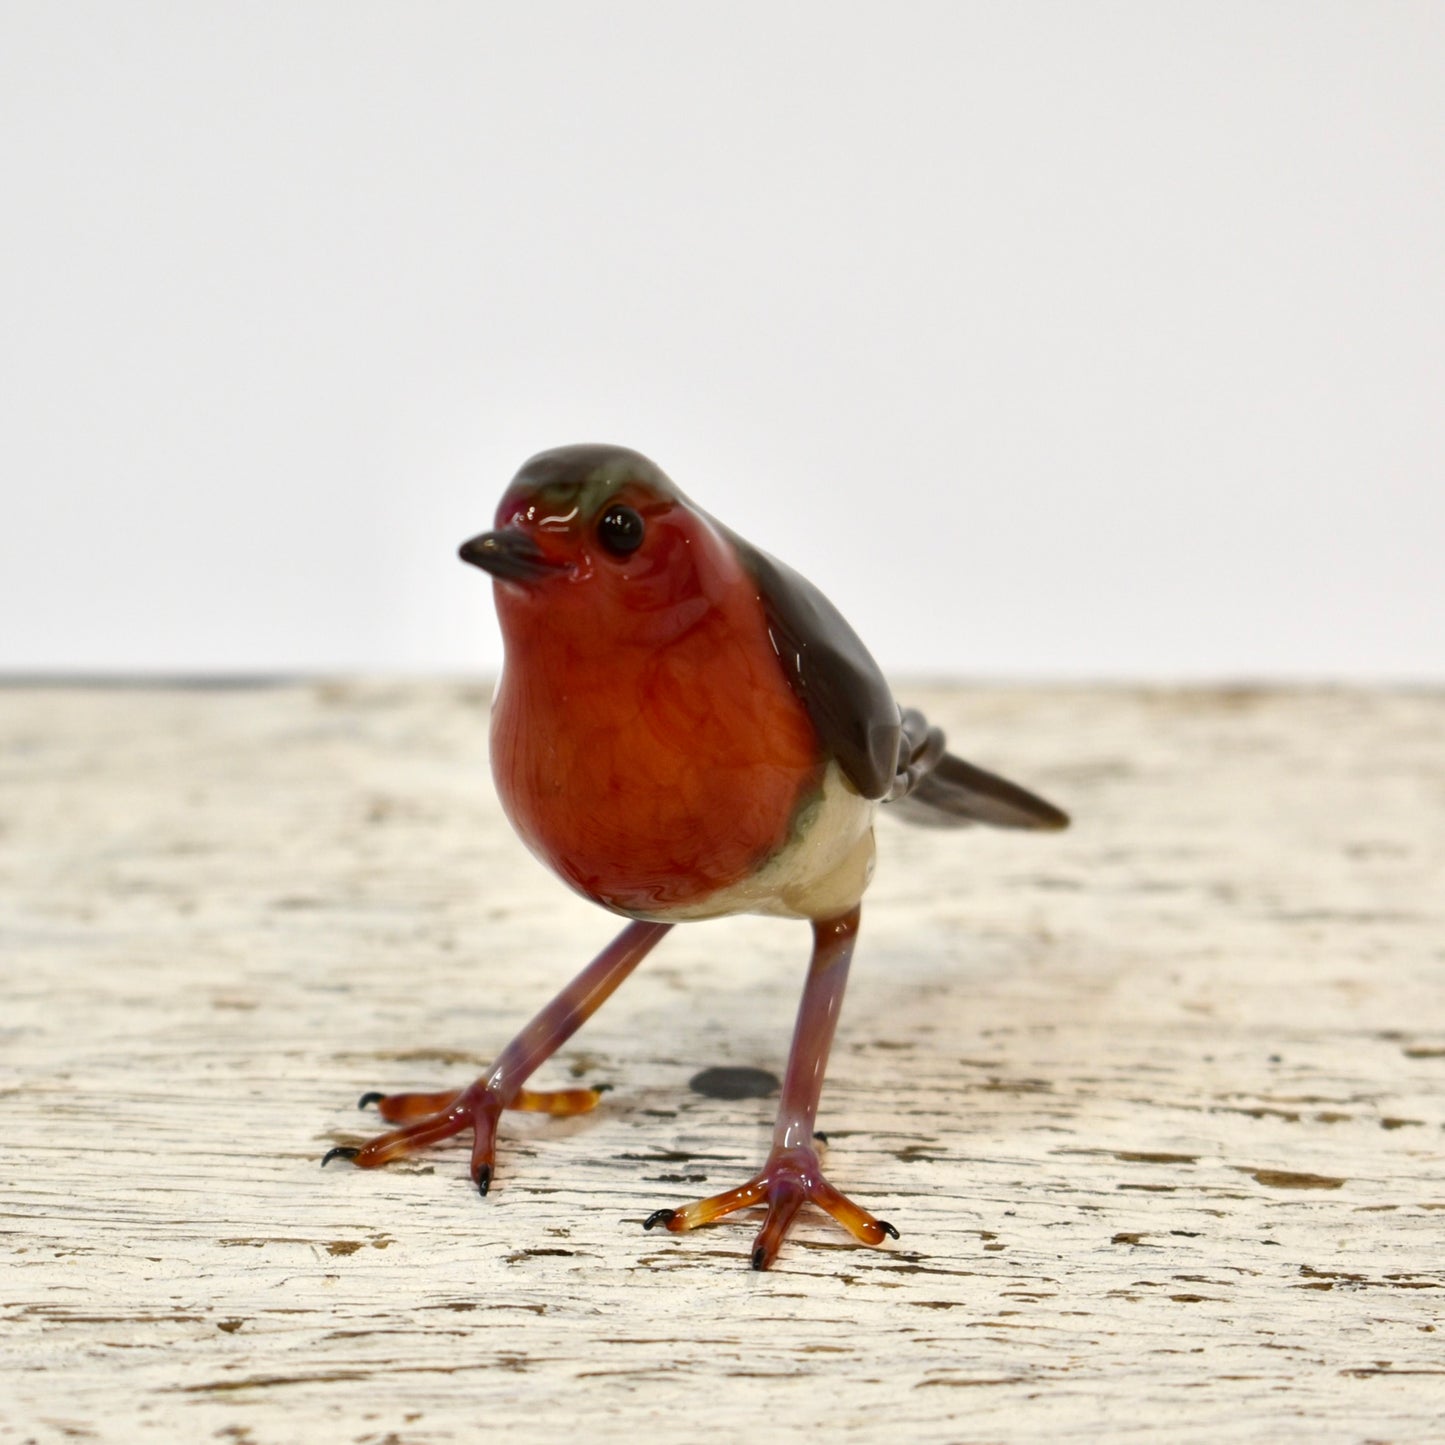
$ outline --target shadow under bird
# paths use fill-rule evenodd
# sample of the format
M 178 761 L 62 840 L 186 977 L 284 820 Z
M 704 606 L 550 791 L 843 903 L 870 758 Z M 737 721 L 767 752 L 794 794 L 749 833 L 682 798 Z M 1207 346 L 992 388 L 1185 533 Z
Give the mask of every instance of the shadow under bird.
M 460 556 L 491 574 L 506 653 L 491 718 L 491 763 L 502 805 L 527 846 L 577 892 L 632 921 L 507 1047 L 486 1074 L 458 1091 L 364 1095 L 394 1127 L 360 1147 L 328 1151 L 369 1169 L 470 1128 L 472 1179 L 485 1195 L 493 1178 L 498 1120 L 507 1108 L 570 1116 L 594 1108 L 603 1088 L 538 1091 L 524 1087 L 532 1075 L 599 1007 L 675 924 L 740 912 L 808 920 L 814 941 L 769 1153 L 761 1169 L 736 1189 L 649 1216 L 644 1227 L 684 1232 L 753 1205 L 766 1211 L 750 1257 L 754 1269 L 768 1268 L 805 1201 L 822 1208 L 863 1244 L 876 1245 L 898 1232 L 834 1188 L 821 1169 L 815 1118 L 874 858 L 873 818 L 881 804 L 914 823 L 1054 830 L 1067 826 L 1066 815 L 1031 792 L 948 754 L 942 733 L 914 709 L 900 710 L 875 662 L 841 615 L 814 586 L 704 513 L 642 454 L 610 445 L 576 445 L 543 452 L 524 464 L 499 503 L 494 529 L 463 544 Z

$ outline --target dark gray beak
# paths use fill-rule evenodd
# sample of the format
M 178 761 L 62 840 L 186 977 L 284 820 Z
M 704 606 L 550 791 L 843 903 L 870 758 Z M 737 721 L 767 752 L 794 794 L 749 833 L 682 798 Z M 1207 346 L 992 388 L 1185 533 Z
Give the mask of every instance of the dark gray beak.
M 557 570 L 560 564 L 547 559 L 531 538 L 519 530 L 507 528 L 481 534 L 463 543 L 459 549 L 460 558 L 502 580 L 530 581 Z

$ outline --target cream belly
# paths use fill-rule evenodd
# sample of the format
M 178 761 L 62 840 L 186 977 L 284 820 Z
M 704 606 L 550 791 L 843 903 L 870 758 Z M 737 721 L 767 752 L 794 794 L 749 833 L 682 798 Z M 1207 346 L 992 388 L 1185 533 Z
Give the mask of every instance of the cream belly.
M 875 852 L 872 824 L 878 803 L 861 797 L 834 762 L 829 763 L 819 795 L 797 812 L 789 841 L 756 873 L 697 902 L 656 912 L 629 912 L 628 916 L 664 922 L 699 920 L 740 913 L 753 913 L 792 918 L 827 919 L 839 916 L 858 903 L 872 876 Z

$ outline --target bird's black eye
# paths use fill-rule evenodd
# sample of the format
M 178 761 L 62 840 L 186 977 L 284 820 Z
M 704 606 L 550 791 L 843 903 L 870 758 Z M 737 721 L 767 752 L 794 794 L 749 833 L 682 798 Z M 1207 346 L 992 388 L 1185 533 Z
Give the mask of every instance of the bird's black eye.
M 598 524 L 598 536 L 603 546 L 615 556 L 624 557 L 634 552 L 642 542 L 645 530 L 642 516 L 634 509 L 626 505 L 618 504 L 610 507 L 602 516 Z

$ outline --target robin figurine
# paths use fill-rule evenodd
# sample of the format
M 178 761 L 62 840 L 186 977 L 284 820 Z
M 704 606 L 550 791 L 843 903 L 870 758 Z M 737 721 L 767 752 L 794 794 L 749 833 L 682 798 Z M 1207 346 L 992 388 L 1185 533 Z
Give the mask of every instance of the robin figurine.
M 497 1122 L 506 1108 L 570 1115 L 594 1108 L 600 1089 L 530 1090 L 527 1080 L 602 1004 L 675 923 L 746 912 L 808 920 L 814 941 L 769 1155 L 758 1173 L 734 1190 L 649 1216 L 644 1225 L 685 1232 L 752 1205 L 766 1208 L 750 1259 L 757 1270 L 770 1266 L 803 1203 L 818 1205 L 863 1243 L 875 1246 L 898 1231 L 845 1197 L 823 1176 L 815 1117 L 874 859 L 873 817 L 881 804 L 913 822 L 1035 829 L 1063 829 L 1067 816 L 1030 792 L 947 753 L 942 733 L 915 710 L 900 710 L 872 657 L 840 614 L 814 586 L 704 513 L 643 455 L 614 446 L 576 445 L 543 452 L 525 464 L 500 500 L 495 527 L 463 544 L 461 558 L 491 574 L 506 653 L 491 719 L 491 764 L 502 805 L 527 846 L 581 895 L 632 921 L 502 1052 L 487 1073 L 459 1091 L 364 1096 L 394 1128 L 360 1147 L 327 1152 L 370 1168 L 470 1128 L 472 1178 L 485 1196 L 493 1178 Z

